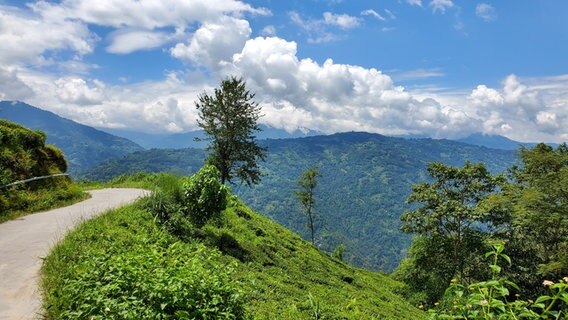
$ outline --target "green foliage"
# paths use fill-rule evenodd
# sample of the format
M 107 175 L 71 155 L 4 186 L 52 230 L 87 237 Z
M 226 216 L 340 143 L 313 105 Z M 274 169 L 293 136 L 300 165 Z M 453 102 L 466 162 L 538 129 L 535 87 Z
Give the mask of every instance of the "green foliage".
M 335 248 L 332 252 L 332 257 L 333 257 L 341 261 L 343 261 L 343 255 L 345 250 L 345 246 L 342 244 L 339 245 L 339 246 Z
M 510 266 L 511 260 L 503 251 L 505 245 L 501 242 L 491 242 L 492 250 L 486 253 L 485 257 L 491 259 L 490 269 L 491 273 L 491 280 L 473 283 L 466 287 L 455 280 L 446 291 L 444 298 L 437 308 L 430 310 L 432 319 L 552 319 L 565 319 L 568 314 L 568 276 L 555 283 L 546 279 L 542 284 L 548 289 L 548 293 L 539 297 L 534 301 L 520 299 L 518 295 L 513 296 L 511 291 L 518 291 L 519 287 L 514 283 L 501 276 L 503 268 L 499 264 L 500 260 L 505 260 Z
M 195 229 L 181 243 L 179 237 L 172 234 L 154 219 L 152 213 L 133 206 L 110 212 L 87 222 L 74 231 L 48 256 L 44 268 L 43 287 L 46 294 L 45 305 L 49 319 L 58 319 L 63 315 L 77 314 L 78 310 L 88 312 L 90 304 L 97 305 L 98 318 L 118 319 L 139 318 L 160 319 L 177 318 L 172 306 L 189 306 L 182 300 L 172 304 L 172 299 L 182 299 L 206 287 L 199 284 L 189 286 L 196 278 L 203 277 L 206 285 L 215 289 L 216 295 L 211 297 L 208 290 L 202 303 L 216 303 L 214 310 L 227 310 L 223 314 L 209 315 L 207 319 L 234 318 L 243 314 L 254 319 L 312 319 L 316 316 L 321 319 L 424 319 L 426 314 L 411 306 L 393 291 L 401 289 L 401 284 L 380 273 L 353 268 L 321 252 L 295 234 L 249 209 L 234 197 L 228 195 L 228 206 L 221 217 L 222 223 L 208 223 L 200 229 Z M 190 318 L 202 319 L 191 313 Z M 167 304 L 165 311 L 161 309 L 162 304 Z
M 46 136 L 43 132 L 31 130 L 6 120 L 0 120 L 0 222 L 8 220 L 27 213 L 51 208 L 67 204 L 86 197 L 81 190 L 73 184 L 69 178 L 61 176 L 10 186 L 6 186 L 14 182 L 42 176 L 64 173 L 67 168 L 67 163 L 62 152 L 52 145 L 45 145 Z
M 315 245 L 315 237 L 314 239 L 315 231 L 315 201 L 316 203 L 315 194 L 315 189 L 317 186 L 317 181 L 318 173 L 317 168 L 313 167 L 304 172 L 301 177 L 297 182 L 300 189 L 298 190 L 294 190 L 294 194 L 296 195 L 308 218 L 308 222 L 307 225 L 310 231 L 312 244 Z
M 490 210 L 496 209 L 506 213 L 503 217 L 505 232 L 501 238 L 508 240 L 508 253 L 516 263 L 511 266 L 507 266 L 504 271 L 508 278 L 515 282 L 520 286 L 522 294 L 534 296 L 544 293 L 544 289 L 541 284 L 541 278 L 558 278 L 568 273 L 568 149 L 565 144 L 559 146 L 555 149 L 544 144 L 538 144 L 533 149 L 521 148 L 519 153 L 522 163 L 518 166 L 513 167 L 510 172 L 510 180 L 499 193 L 488 198 L 485 202 L 485 207 Z
M 513 206 L 513 225 L 516 235 L 525 243 L 530 243 L 538 249 L 536 253 L 542 264 L 540 270 L 544 276 L 558 276 L 568 273 L 568 213 L 568 147 L 564 144 L 560 145 L 556 150 L 544 144 L 539 144 L 532 149 L 521 148 L 520 153 L 524 165 L 520 168 L 513 168 L 513 174 L 515 183 L 507 193 L 511 195 Z
M 259 104 L 253 101 L 255 95 L 246 89 L 246 83 L 241 79 L 231 77 L 222 81 L 220 87 L 215 89 L 213 97 L 205 93 L 199 96 L 199 101 L 195 103 L 198 113 L 198 124 L 205 132 L 206 136 L 205 140 L 210 142 L 208 149 L 210 153 L 209 163 L 215 165 L 220 171 L 222 183 L 229 182 L 235 177 L 248 184 L 257 184 L 260 180 L 260 172 L 257 162 L 265 159 L 265 150 L 256 143 L 254 133 L 261 130 L 256 122 L 261 117 Z
M 460 168 L 432 162 L 427 169 L 434 182 L 415 184 L 407 201 L 411 203 L 417 202 L 421 205 L 414 210 L 405 212 L 401 217 L 403 231 L 420 235 L 419 242 L 411 251 L 411 257 L 397 274 L 411 286 L 410 291 L 423 291 L 427 298 L 426 302 L 431 304 L 438 300 L 452 278 L 457 277 L 462 281 L 471 281 L 482 276 L 480 263 L 474 258 L 481 255 L 479 251 L 483 249 L 483 241 L 489 236 L 493 236 L 500 227 L 500 210 L 490 210 L 478 204 L 496 190 L 504 179 L 500 176 L 493 177 L 483 164 L 466 163 Z
M 216 167 L 209 165 L 205 166 L 183 183 L 183 205 L 190 219 L 196 226 L 200 227 L 212 219 L 219 218 L 221 213 L 226 207 L 227 203 L 226 200 L 228 188 L 219 182 L 220 174 Z
M 239 282 L 234 279 L 236 264 L 232 262 L 221 262 L 219 252 L 198 244 L 179 242 L 152 223 L 150 214 L 131 206 L 107 214 L 83 225 L 73 232 L 48 255 L 43 268 L 45 319 L 245 319 L 244 302 Z

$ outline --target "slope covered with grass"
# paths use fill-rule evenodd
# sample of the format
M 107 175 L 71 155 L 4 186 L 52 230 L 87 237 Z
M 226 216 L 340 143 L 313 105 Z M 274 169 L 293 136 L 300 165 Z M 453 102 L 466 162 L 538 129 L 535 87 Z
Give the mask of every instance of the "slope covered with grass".
M 25 180 L 45 176 L 63 174 L 67 169 L 67 162 L 61 150 L 52 145 L 46 144 L 46 136 L 44 132 L 32 130 L 6 120 L 0 119 L 0 223 L 27 213 L 64 205 L 83 198 L 86 196 L 67 176 L 59 176 L 45 179 L 30 181 L 26 183 L 17 183 Z
M 108 319 L 173 318 L 280 319 L 421 319 L 426 315 L 410 305 L 395 293 L 402 285 L 382 274 L 350 267 L 320 251 L 294 233 L 252 211 L 233 196 L 229 196 L 228 206 L 219 219 L 209 222 L 200 228 L 193 227 L 183 236 L 175 236 L 164 228 L 143 202 L 118 210 L 112 211 L 84 224 L 66 237 L 47 258 L 44 267 L 43 285 L 47 319 L 72 319 L 79 318 Z

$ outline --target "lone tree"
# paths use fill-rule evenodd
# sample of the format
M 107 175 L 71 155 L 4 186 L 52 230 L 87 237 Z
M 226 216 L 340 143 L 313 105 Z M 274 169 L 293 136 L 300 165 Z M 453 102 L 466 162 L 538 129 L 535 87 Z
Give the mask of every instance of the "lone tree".
M 314 221 L 315 215 L 314 209 L 315 203 L 315 199 L 314 192 L 317 185 L 317 178 L 319 174 L 316 168 L 310 168 L 303 173 L 301 177 L 297 182 L 301 190 L 294 190 L 294 193 L 298 198 L 308 217 L 308 221 L 307 225 L 311 232 L 311 240 L 313 245 L 315 245 L 315 241 L 314 237 L 315 229 Z
M 254 133 L 261 130 L 256 122 L 261 117 L 259 104 L 253 101 L 255 95 L 246 89 L 246 82 L 240 78 L 231 77 L 222 81 L 220 87 L 215 89 L 213 97 L 205 93 L 200 95 L 195 105 L 198 111 L 198 125 L 206 132 L 206 138 L 196 140 L 209 141 L 208 149 L 210 153 L 208 162 L 219 169 L 221 183 L 230 182 L 236 177 L 249 185 L 258 183 L 261 175 L 256 161 L 265 159 L 265 149 L 257 145 Z

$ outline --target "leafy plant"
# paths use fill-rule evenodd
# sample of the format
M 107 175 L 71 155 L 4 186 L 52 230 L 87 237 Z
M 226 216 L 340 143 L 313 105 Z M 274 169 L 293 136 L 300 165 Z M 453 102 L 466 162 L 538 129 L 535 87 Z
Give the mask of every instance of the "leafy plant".
M 429 310 L 433 319 L 545 319 L 564 319 L 568 314 L 568 276 L 555 283 L 548 280 L 543 281 L 543 285 L 549 288 L 549 294 L 540 296 L 534 301 L 520 299 L 518 295 L 513 296 L 511 290 L 519 290 L 518 286 L 514 283 L 501 276 L 502 268 L 499 264 L 501 259 L 511 265 L 511 259 L 504 252 L 504 242 L 495 241 L 491 243 L 492 250 L 486 253 L 485 257 L 491 259 L 490 269 L 492 275 L 490 280 L 473 283 L 466 287 L 461 284 L 455 279 L 447 290 L 442 301 L 437 308 Z
M 211 165 L 206 165 L 183 183 L 183 200 L 184 210 L 195 225 L 199 227 L 203 226 L 208 221 L 215 218 L 219 218 L 222 211 L 226 208 L 227 200 L 228 188 L 219 181 L 220 173 L 218 169 Z

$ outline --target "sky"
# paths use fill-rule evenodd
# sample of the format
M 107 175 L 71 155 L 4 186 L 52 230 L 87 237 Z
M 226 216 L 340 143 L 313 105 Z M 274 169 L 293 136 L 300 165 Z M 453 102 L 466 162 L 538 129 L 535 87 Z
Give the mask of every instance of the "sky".
M 195 102 L 200 94 L 210 93 L 228 76 L 242 77 L 262 108 L 262 123 L 290 131 L 307 128 L 324 132 L 365 131 L 391 135 L 418 135 L 439 138 L 459 138 L 478 132 L 503 135 L 519 141 L 564 142 L 568 139 L 568 1 L 564 0 L 252 0 L 88 0 L 30 1 L 0 0 L 0 100 L 19 100 L 91 126 L 150 132 L 183 132 L 197 129 Z

